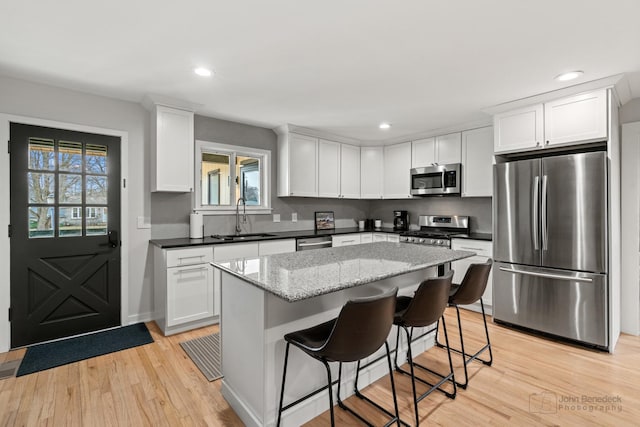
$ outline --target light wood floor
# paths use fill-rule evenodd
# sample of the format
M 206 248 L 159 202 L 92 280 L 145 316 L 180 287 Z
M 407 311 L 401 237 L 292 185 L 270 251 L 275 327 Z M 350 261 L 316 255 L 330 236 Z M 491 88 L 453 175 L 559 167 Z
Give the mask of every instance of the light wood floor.
M 421 423 L 425 425 L 577 425 L 638 425 L 640 421 L 640 338 L 622 335 L 614 355 L 593 351 L 555 342 L 490 324 L 490 332 L 494 350 L 494 363 L 491 368 L 475 363 L 470 365 L 471 383 L 467 390 L 459 390 L 457 399 L 453 400 L 435 392 L 420 403 Z M 85 426 L 178 426 L 182 425 L 241 426 L 241 422 L 220 394 L 220 381 L 208 382 L 181 349 L 179 342 L 216 332 L 217 327 L 209 327 L 170 337 L 163 337 L 153 323 L 148 323 L 155 343 L 17 378 L 0 380 L 0 426 L 70 425 Z M 396 374 L 401 416 L 413 426 L 410 383 L 407 377 Z M 482 325 L 480 314 L 463 311 L 465 337 L 470 347 L 479 346 Z M 389 381 L 384 378 L 364 390 L 366 394 L 391 408 Z M 420 357 L 421 362 L 444 370 L 446 358 L 444 350 L 434 348 Z M 345 401 L 363 412 L 374 422 L 381 424 L 385 421 L 356 398 Z M 583 397 L 620 400 L 606 404 L 589 404 L 562 402 L 576 397 L 580 402 Z M 336 407 L 338 425 L 360 425 L 349 415 Z M 453 342 L 457 339 L 454 311 L 447 311 L 447 319 Z M 24 349 L 0 354 L 0 363 L 22 357 Z M 310 422 L 308 426 L 327 426 L 329 422 L 328 411 Z

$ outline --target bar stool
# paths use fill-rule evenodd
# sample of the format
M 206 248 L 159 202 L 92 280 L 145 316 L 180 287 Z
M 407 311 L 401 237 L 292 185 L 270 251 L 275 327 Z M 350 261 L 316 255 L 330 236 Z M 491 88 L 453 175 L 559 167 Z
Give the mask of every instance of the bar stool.
M 356 396 L 368 402 L 391 417 L 390 421 L 384 425 L 388 426 L 396 422 L 400 425 L 391 358 L 387 338 L 393 323 L 395 304 L 398 287 L 379 295 L 351 300 L 345 304 L 337 318 L 310 328 L 289 333 L 284 336 L 286 347 L 277 426 L 280 425 L 282 412 L 325 389 L 328 389 L 330 403 L 331 425 L 335 425 L 333 406 L 332 377 L 328 362 L 339 362 L 337 398 L 338 404 L 341 408 L 351 413 L 366 424 L 371 425 L 368 421 L 344 404 L 340 398 L 340 390 L 342 363 L 357 361 L 355 388 Z M 324 364 L 327 374 L 327 385 L 283 407 L 284 390 L 290 345 L 294 345 L 308 355 Z M 360 393 L 357 387 L 360 361 L 376 352 L 383 344 L 385 345 L 395 413 L 395 415 Z
M 411 377 L 416 426 L 419 422 L 418 403 L 435 390 L 441 391 L 450 398 L 456 398 L 456 386 L 451 355 L 448 350 L 449 373 L 445 375 L 434 371 L 414 361 L 411 348 L 412 336 L 414 327 L 424 327 L 435 324 L 436 326 L 427 331 L 423 335 L 436 331 L 439 318 L 445 324 L 443 314 L 448 302 L 453 272 L 449 271 L 445 276 L 431 278 L 421 282 L 413 297 L 401 296 L 396 299 L 396 312 L 394 318 L 394 324 L 398 326 L 397 335 L 396 354 L 394 360 L 396 370 Z M 407 357 L 410 373 L 398 367 L 397 358 L 400 339 L 400 328 L 405 331 L 408 345 Z M 434 385 L 429 382 L 415 375 L 415 366 L 438 376 L 442 379 Z M 431 387 L 426 392 L 418 396 L 416 390 L 416 380 Z M 448 392 L 440 387 L 448 381 L 452 382 L 454 392 Z M 445 339 L 448 347 L 448 338 L 445 327 Z
M 459 387 L 466 389 L 468 385 L 469 381 L 467 365 L 474 360 L 477 360 L 488 366 L 491 366 L 493 359 L 486 318 L 482 296 L 485 292 L 493 261 L 489 259 L 484 263 L 471 264 L 468 268 L 462 281 L 460 284 L 453 284 L 450 293 L 448 304 L 456 309 L 461 346 L 460 350 L 453 348 L 449 349 L 462 355 L 465 378 L 464 383 L 456 383 Z M 472 304 L 480 300 L 486 339 L 486 344 L 474 354 L 470 354 L 465 352 L 459 305 Z M 487 360 L 478 357 L 487 349 L 489 353 L 489 359 Z M 436 344 L 440 347 L 445 347 L 438 341 L 436 333 Z M 443 321 L 443 329 L 446 328 Z

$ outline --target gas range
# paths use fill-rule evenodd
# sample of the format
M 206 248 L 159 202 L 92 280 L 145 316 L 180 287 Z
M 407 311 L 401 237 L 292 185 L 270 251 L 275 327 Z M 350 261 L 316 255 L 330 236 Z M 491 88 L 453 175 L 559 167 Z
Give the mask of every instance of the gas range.
M 457 235 L 467 235 L 469 232 L 469 216 L 443 216 L 419 215 L 419 223 L 420 229 L 406 232 L 400 235 L 400 242 L 442 247 L 450 248 L 450 238 Z

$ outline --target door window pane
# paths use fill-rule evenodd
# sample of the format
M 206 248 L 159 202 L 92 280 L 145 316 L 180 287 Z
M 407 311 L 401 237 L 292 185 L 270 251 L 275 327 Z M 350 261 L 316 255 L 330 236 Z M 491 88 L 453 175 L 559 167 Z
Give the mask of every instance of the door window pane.
M 76 172 L 78 173 L 82 171 L 82 143 L 65 141 L 60 141 L 58 151 L 59 149 L 59 170 L 62 171 Z
M 54 141 L 50 139 L 29 138 L 29 169 L 38 170 L 55 170 L 55 148 Z
M 102 145 L 86 144 L 85 166 L 85 171 L 88 173 L 103 174 L 107 175 L 107 147 Z
M 202 160 L 201 165 L 202 173 L 201 180 L 202 198 L 201 202 L 203 206 L 211 206 L 230 205 L 230 156 L 224 154 L 206 153 L 202 153 Z
M 59 174 L 59 204 L 75 204 L 82 203 L 82 175 L 68 174 Z
M 41 238 L 54 237 L 54 209 L 50 207 L 39 207 L 31 206 L 28 208 L 29 228 L 29 238 Z
M 87 176 L 86 179 L 87 190 L 86 191 L 86 204 L 107 204 L 107 176 Z
M 87 236 L 92 235 L 106 235 L 108 226 L 107 207 L 86 207 Z
M 65 237 L 82 236 L 82 207 L 63 207 L 59 208 L 59 237 Z
M 55 204 L 55 174 L 51 173 L 43 173 L 29 172 L 27 175 L 29 190 L 29 203 L 40 204 Z
M 237 165 L 237 170 L 236 174 L 239 178 L 238 180 L 239 192 L 237 192 L 245 201 L 246 205 L 260 205 L 260 170 L 259 159 L 248 157 L 238 156 L 236 161 Z

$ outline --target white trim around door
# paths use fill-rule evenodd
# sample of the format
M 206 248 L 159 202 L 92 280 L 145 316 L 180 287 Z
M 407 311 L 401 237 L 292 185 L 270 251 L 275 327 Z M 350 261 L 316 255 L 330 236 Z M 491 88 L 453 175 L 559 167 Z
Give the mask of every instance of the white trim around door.
M 10 348 L 10 323 L 8 319 L 8 313 L 10 305 L 10 240 L 8 236 L 8 228 L 10 221 L 10 158 L 7 147 L 10 136 L 10 122 L 84 132 L 121 137 L 121 178 L 125 183 L 128 176 L 128 132 L 124 131 L 49 120 L 0 113 L 0 247 L 0 352 L 7 352 Z M 127 186 L 121 186 L 121 234 L 122 238 L 121 257 L 121 325 L 127 325 L 129 321 L 128 311 L 129 244 L 128 231 L 129 218 L 128 199 L 128 190 Z

